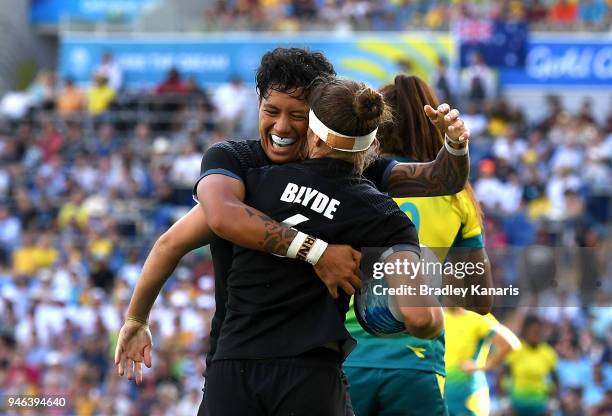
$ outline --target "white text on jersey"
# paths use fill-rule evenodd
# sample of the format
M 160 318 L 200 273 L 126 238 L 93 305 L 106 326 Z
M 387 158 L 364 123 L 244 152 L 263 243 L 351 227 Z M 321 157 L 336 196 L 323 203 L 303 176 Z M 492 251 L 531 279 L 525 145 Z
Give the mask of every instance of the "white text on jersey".
M 340 201 L 329 197 L 314 189 L 302 186 L 292 183 L 288 183 L 280 199 L 285 202 L 294 203 L 299 203 L 304 206 L 308 206 L 314 211 L 330 219 L 333 219 L 333 214 L 337 209 L 340 204 Z

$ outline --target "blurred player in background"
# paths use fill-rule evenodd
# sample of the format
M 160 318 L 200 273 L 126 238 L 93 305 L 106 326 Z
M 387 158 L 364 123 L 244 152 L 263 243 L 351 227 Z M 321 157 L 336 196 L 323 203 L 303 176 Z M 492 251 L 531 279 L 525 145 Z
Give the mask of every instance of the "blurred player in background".
M 552 399 L 556 398 L 558 390 L 558 379 L 555 369 L 557 365 L 557 354 L 551 346 L 544 341 L 543 326 L 540 318 L 533 316 L 526 316 L 523 321 L 521 334 L 522 338 L 520 347 L 508 355 L 506 362 L 506 371 L 507 379 L 502 381 L 501 387 L 508 390 L 513 414 L 517 416 L 543 416 L 548 414 L 548 406 Z
M 152 341 L 147 322 L 151 308 L 163 285 L 184 254 L 210 242 L 215 270 L 215 288 L 216 308 L 211 327 L 210 351 L 206 358 L 208 366 L 214 355 L 219 332 L 225 316 L 226 292 L 226 281 L 230 268 L 234 243 L 244 247 L 285 255 L 296 232 L 261 214 L 250 216 L 244 203 L 244 176 L 248 168 L 259 167 L 272 163 L 284 163 L 297 159 L 303 149 L 308 123 L 308 108 L 305 101 L 309 86 L 317 76 L 334 74 L 333 68 L 323 55 L 296 48 L 278 48 L 264 55 L 257 73 L 257 88 L 260 99 L 260 141 L 232 142 L 219 143 L 208 150 L 202 164 L 202 177 L 213 175 L 214 179 L 205 186 L 199 181 L 197 188 L 198 196 L 214 203 L 207 217 L 201 207 L 196 206 L 158 239 L 147 259 L 129 305 L 126 322 L 120 332 L 115 359 L 120 374 L 127 370 L 128 378 L 132 378 L 135 370 L 137 382 L 142 380 L 141 365 L 143 361 L 150 366 Z M 469 168 L 468 154 L 454 155 L 442 148 L 432 163 L 398 163 L 390 159 L 379 158 L 363 173 L 378 189 L 386 190 L 393 195 L 413 195 L 424 196 L 453 194 L 463 187 Z M 329 245 L 315 266 L 315 271 L 334 296 L 339 286 L 349 293 L 358 275 L 359 254 L 349 247 Z M 427 106 L 427 115 L 438 128 L 456 140 L 462 139 L 463 127 L 457 111 L 451 114 L 448 105 L 435 109 Z M 459 148 L 465 144 L 450 144 Z
M 352 402 L 357 416 L 380 415 L 443 415 L 447 413 L 444 397 L 444 335 L 431 340 L 408 336 L 378 338 L 365 332 L 358 324 L 352 313 L 347 318 L 347 326 L 357 341 L 357 347 L 343 365 L 349 379 Z M 469 184 L 458 195 L 427 198 L 396 198 L 397 205 L 413 220 L 418 231 L 421 245 L 433 247 L 441 262 L 454 260 L 449 253 L 451 247 L 469 248 L 471 261 L 481 261 L 488 265 L 484 246 L 478 205 Z M 394 84 L 383 87 L 381 91 L 392 108 L 395 116 L 394 123 L 380 128 L 381 153 L 402 162 L 427 162 L 432 160 L 444 145 L 443 135 L 427 118 L 421 110 L 427 105 L 437 107 L 437 100 L 428 85 L 418 77 L 398 75 Z M 490 271 L 487 265 L 485 275 L 476 278 L 486 285 L 490 285 Z M 487 312 L 490 305 L 479 303 Z M 454 254 L 455 258 L 465 255 L 459 252 Z
M 486 377 L 486 372 L 495 369 L 501 365 L 510 352 L 520 347 L 520 341 L 512 331 L 498 322 L 491 314 L 485 316 L 460 308 L 451 307 L 445 309 L 445 337 L 446 399 L 450 416 L 484 416 L 489 415 L 489 390 Z M 494 348 L 493 353 L 488 355 L 492 344 Z

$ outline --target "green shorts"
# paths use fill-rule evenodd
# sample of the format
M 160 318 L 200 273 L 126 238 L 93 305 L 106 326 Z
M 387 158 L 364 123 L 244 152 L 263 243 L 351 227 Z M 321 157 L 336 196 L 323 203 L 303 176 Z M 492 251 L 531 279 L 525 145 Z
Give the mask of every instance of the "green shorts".
M 547 407 L 546 403 L 534 403 L 515 401 L 511 399 L 511 406 L 514 413 L 513 414 L 517 416 L 545 416 L 547 413 Z
M 447 384 L 446 395 L 446 400 L 450 416 L 485 416 L 489 415 L 489 391 L 487 386 L 475 391 L 469 388 L 452 387 Z
M 344 370 L 348 378 L 350 394 L 355 416 L 447 416 L 448 412 L 444 398 L 444 377 L 432 372 L 430 373 L 416 370 L 400 369 L 386 369 L 351 367 L 345 366 Z

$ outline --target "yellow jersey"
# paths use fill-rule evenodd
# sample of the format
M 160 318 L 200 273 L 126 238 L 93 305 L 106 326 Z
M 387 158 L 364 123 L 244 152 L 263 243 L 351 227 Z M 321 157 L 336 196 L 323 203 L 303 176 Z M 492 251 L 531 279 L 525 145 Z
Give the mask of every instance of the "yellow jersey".
M 490 340 L 496 329 L 499 324 L 495 317 L 490 314 L 483 316 L 471 311 L 465 310 L 456 311 L 451 309 L 445 309 L 445 331 L 447 343 L 446 348 L 445 357 L 447 372 L 451 369 L 461 369 L 462 364 L 466 361 L 475 361 L 479 364 L 485 364 L 491 343 Z
M 442 258 L 438 259 L 443 262 L 450 247 L 463 247 L 480 248 L 484 247 L 481 225 L 476 207 L 465 190 L 455 195 L 435 197 L 409 198 L 394 198 L 400 208 L 414 223 L 419 235 L 420 244 L 429 247 L 442 249 Z
M 445 318 L 446 351 L 445 355 L 446 367 L 446 396 L 448 408 L 451 414 L 461 414 L 479 416 L 489 415 L 489 392 L 485 371 L 465 372 L 462 368 L 463 363 L 467 361 L 475 361 L 480 367 L 485 365 L 491 345 L 491 339 L 500 324 L 491 314 L 484 316 L 462 309 L 445 309 Z
M 506 362 L 510 371 L 510 395 L 511 399 L 514 404 L 524 405 L 547 404 L 551 382 L 550 377 L 557 365 L 557 354 L 551 346 L 543 342 L 534 347 L 522 341 L 521 347 L 508 355 Z
M 483 239 L 479 216 L 475 206 L 465 190 L 453 196 L 414 198 L 394 198 L 400 208 L 413 222 L 418 232 L 420 244 L 441 249 L 435 251 L 440 261 L 444 261 L 450 247 L 460 247 L 483 248 Z M 377 337 L 366 333 L 357 321 L 351 304 L 345 324 L 350 333 L 357 341 L 357 346 L 344 363 L 346 367 L 411 369 L 435 373 L 445 375 L 444 360 L 444 334 L 433 340 L 427 340 L 407 335 L 401 335 L 390 337 Z

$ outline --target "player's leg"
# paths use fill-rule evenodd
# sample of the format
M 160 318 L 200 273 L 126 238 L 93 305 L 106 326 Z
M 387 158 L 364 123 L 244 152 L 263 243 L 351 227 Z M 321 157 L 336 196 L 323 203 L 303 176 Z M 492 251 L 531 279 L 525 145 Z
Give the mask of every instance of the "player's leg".
M 345 416 L 355 416 L 354 408 L 352 402 L 350 395 L 349 388 L 349 384 L 348 377 L 345 371 L 341 369 L 341 379 L 344 387 L 346 398 L 346 403 Z
M 271 416 L 283 416 L 287 415 L 300 416 L 322 415 L 333 416 L 347 416 L 348 395 L 341 371 L 339 358 L 330 360 L 311 357 L 295 357 L 297 358 L 279 359 L 274 363 L 268 365 L 266 371 L 266 382 L 263 397 L 267 414 Z
M 381 375 L 381 370 L 373 368 L 349 367 L 343 367 L 348 378 L 349 384 L 349 391 L 352 405 L 355 416 L 374 416 L 378 414 L 377 409 L 377 395 L 380 387 Z
M 466 382 L 464 383 L 453 381 L 446 384 L 445 395 L 446 400 L 450 416 L 472 416 L 476 414 L 468 407 L 468 403 L 470 403 L 470 398 L 473 391 L 471 387 L 471 383 Z M 471 403 L 473 408 L 474 403 Z
M 448 412 L 444 397 L 444 378 L 436 373 L 405 369 L 393 370 L 382 370 L 381 389 L 379 395 L 380 408 L 378 416 L 417 416 L 421 415 L 440 416 L 447 416 Z
M 199 416 L 241 416 L 245 415 L 260 416 L 266 415 L 258 400 L 258 394 L 256 389 L 261 380 L 253 362 L 246 360 L 221 360 L 216 362 L 207 370 L 204 397 L 198 413 Z
M 482 387 L 469 395 L 465 401 L 465 405 L 469 412 L 468 414 L 476 416 L 488 416 L 490 412 L 490 408 L 489 391 L 488 387 Z

